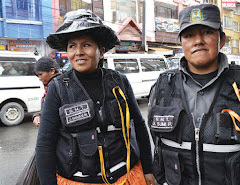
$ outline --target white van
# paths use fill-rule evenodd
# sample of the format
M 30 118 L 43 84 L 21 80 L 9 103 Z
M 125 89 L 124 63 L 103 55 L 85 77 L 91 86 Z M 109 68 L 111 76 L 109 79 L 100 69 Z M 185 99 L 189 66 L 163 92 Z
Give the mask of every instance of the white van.
M 168 69 L 168 64 L 166 59 L 163 55 L 157 54 L 106 54 L 108 53 L 104 54 L 104 67 L 107 68 L 113 69 L 125 74 L 127 77 L 133 89 L 134 94 L 136 98 L 137 99 L 145 97 L 147 97 L 149 94 L 151 87 L 156 81 L 160 73 Z
M 42 82 L 33 74 L 34 65 L 41 56 L 36 56 L 32 53 L 24 52 L 16 52 L 0 51 L 0 119 L 2 123 L 8 126 L 16 125 L 22 122 L 25 113 L 31 113 L 36 112 L 41 110 L 41 99 L 44 92 L 44 88 Z

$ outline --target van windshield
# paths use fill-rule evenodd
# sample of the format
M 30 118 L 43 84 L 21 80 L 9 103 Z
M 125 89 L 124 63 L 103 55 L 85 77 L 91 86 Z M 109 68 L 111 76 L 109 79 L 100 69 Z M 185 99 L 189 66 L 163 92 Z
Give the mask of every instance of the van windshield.
M 34 75 L 33 70 L 34 70 L 34 66 L 36 62 L 36 59 L 34 58 L 26 58 L 20 57 L 22 58 L 10 57 L 0 57 L 0 75 L 3 76 L 30 76 Z
M 136 59 L 114 59 L 115 70 L 116 70 L 122 73 L 138 73 L 139 71 L 139 69 L 138 64 Z
M 142 70 L 143 72 L 152 71 L 162 71 L 167 69 L 167 66 L 164 60 L 165 59 L 159 58 L 140 58 L 141 66 L 142 66 Z

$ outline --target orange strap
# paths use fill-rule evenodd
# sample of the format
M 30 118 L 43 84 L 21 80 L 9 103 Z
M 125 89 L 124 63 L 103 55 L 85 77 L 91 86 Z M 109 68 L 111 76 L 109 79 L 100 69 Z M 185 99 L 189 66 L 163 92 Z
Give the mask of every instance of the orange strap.
M 239 131 L 240 133 L 240 129 L 236 123 L 235 119 L 239 120 L 237 121 L 240 122 L 240 116 L 235 112 L 229 109 L 224 109 L 223 108 L 222 113 L 227 112 L 228 112 L 231 117 L 235 127 L 236 131 Z M 235 81 L 232 85 L 236 95 L 240 103 L 240 91 L 237 86 L 236 82 Z
M 236 123 L 235 119 L 237 119 L 240 123 L 240 116 L 236 113 L 233 111 L 229 109 L 224 109 L 223 108 L 222 113 L 227 112 L 228 112 L 231 117 L 234 124 L 236 130 L 239 131 L 240 131 L 240 129 Z
M 236 95 L 237 95 L 237 97 L 240 103 L 240 91 L 237 86 L 236 82 L 235 81 L 232 85 Z

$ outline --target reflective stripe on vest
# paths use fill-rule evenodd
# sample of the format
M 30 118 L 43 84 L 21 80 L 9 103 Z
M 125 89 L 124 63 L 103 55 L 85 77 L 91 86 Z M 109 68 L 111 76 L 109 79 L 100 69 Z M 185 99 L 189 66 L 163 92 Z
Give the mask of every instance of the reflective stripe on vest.
M 240 151 L 240 144 L 230 145 L 223 145 L 205 144 L 204 142 L 203 147 L 203 151 L 206 152 L 215 152 L 220 153 L 235 152 Z M 183 142 L 180 144 L 170 140 L 163 138 L 161 138 L 162 143 L 170 147 L 182 149 L 189 150 L 191 150 L 191 142 Z
M 117 164 L 111 168 L 110 169 L 111 174 L 112 173 L 125 166 L 126 166 L 126 162 L 123 161 Z M 89 175 L 83 175 L 82 172 L 79 171 L 77 172 L 72 176 L 83 177 L 89 177 Z M 97 176 L 101 176 L 101 172 L 97 174 Z

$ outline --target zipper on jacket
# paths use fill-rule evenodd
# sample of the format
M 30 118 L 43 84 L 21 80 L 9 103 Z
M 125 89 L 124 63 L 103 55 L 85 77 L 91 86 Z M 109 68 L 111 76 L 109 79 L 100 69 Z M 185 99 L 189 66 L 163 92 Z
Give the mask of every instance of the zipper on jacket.
M 199 150 L 199 146 L 200 132 L 200 128 L 202 121 L 202 117 L 203 119 L 204 114 L 202 114 L 199 125 L 199 127 L 197 127 L 195 121 L 193 113 L 192 114 L 191 112 L 194 126 L 195 139 L 196 143 L 196 164 L 198 176 L 199 185 L 201 185 L 201 178 L 200 163 Z

